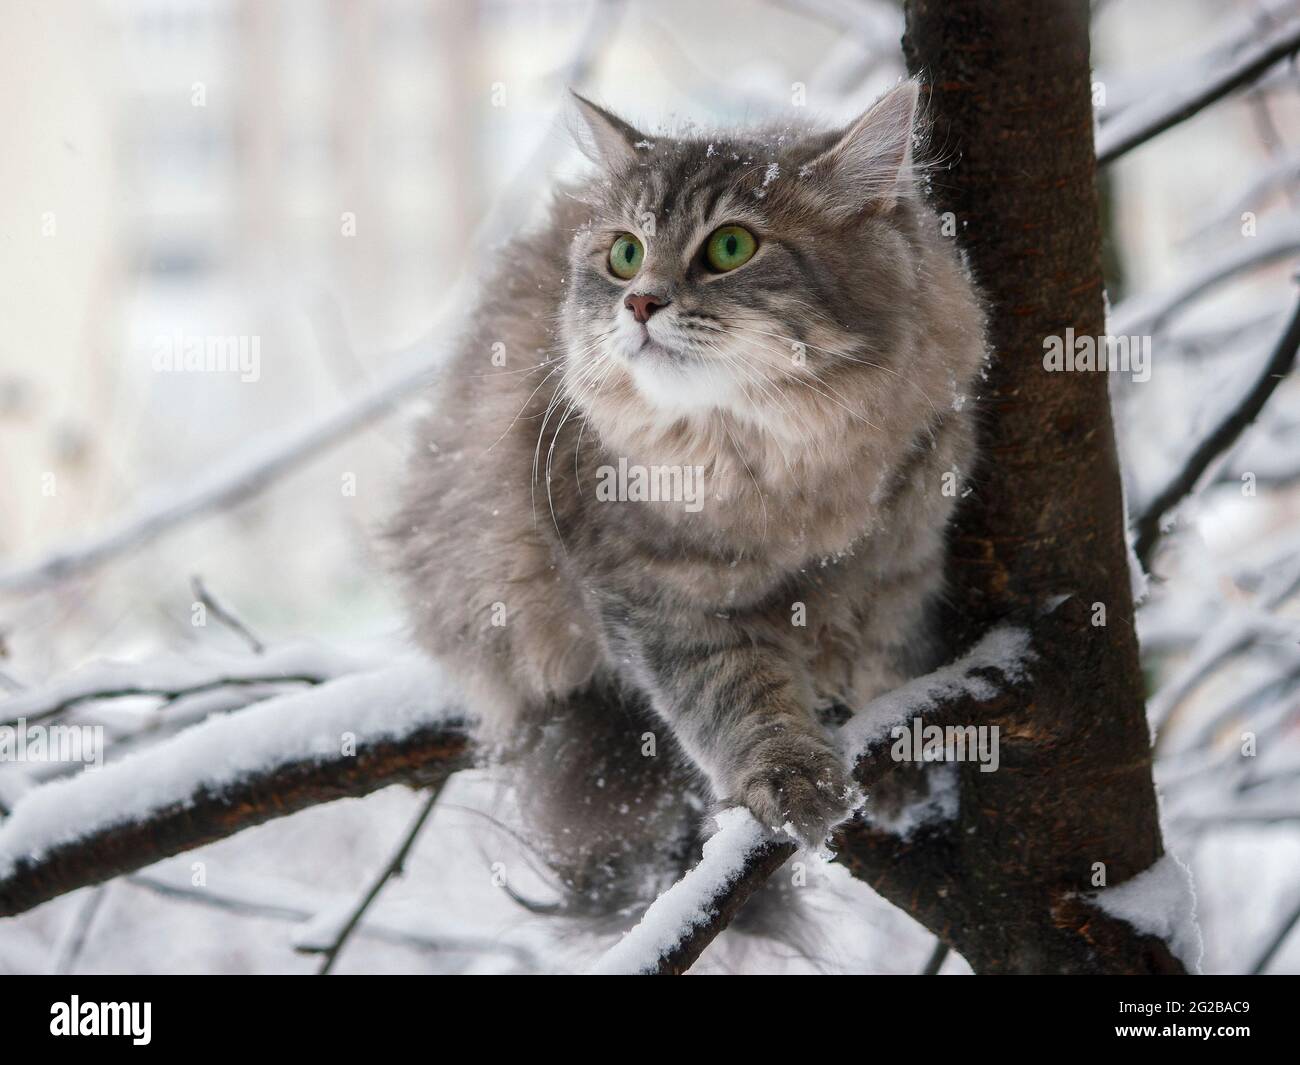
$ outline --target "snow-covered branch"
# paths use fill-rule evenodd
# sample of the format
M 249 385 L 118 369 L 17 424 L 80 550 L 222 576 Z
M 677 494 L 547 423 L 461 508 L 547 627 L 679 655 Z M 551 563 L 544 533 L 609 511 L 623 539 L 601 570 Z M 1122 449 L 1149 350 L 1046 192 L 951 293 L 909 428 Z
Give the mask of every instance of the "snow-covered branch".
M 396 782 L 428 786 L 473 763 L 467 716 L 446 677 L 426 662 L 414 660 L 373 671 L 354 674 L 215 718 L 121 761 L 24 793 L 0 828 L 0 916 L 21 912 L 66 892 L 102 881 L 309 806 L 344 797 L 365 795 Z
M 413 661 L 344 676 L 213 719 L 120 761 L 26 792 L 0 827 L 0 916 L 20 912 L 64 893 L 132 871 L 279 816 L 341 797 L 363 795 L 395 782 L 434 785 L 475 761 L 466 718 L 445 678 L 429 664 Z M 731 919 L 752 892 L 796 850 L 791 839 L 762 827 L 742 810 L 723 814 L 723 829 L 707 846 L 704 860 L 650 909 L 647 920 L 601 965 L 611 969 L 683 972 Z M 962 659 L 871 703 L 843 734 L 859 782 L 869 786 L 893 765 L 877 741 L 918 713 L 933 721 L 980 721 L 1006 701 L 1013 686 L 1024 680 L 1029 640 L 1024 630 L 1004 628 L 992 632 Z M 33 713 L 44 712 L 74 696 L 103 692 L 102 674 L 59 689 L 25 696 Z
M 1196 898 L 1189 869 L 1173 855 L 1166 853 L 1148 868 L 1121 883 L 1086 894 L 1069 893 L 1061 897 L 1054 908 L 1057 919 L 1064 926 L 1079 926 L 1082 935 L 1100 952 L 1111 953 L 1119 947 L 1133 960 L 1135 970 L 1173 975 L 1198 972 L 1203 943 L 1196 919 Z
M 34 687 L 0 701 L 0 726 L 16 727 L 20 719 L 30 725 L 57 716 L 76 707 L 96 701 L 139 696 L 153 696 L 170 700 L 228 688 L 290 683 L 317 684 L 381 664 L 361 656 L 331 650 L 313 642 L 301 641 L 285 644 L 255 656 L 208 653 L 199 658 L 171 654 L 142 662 L 107 661 L 92 663 L 51 684 Z
M 702 860 L 649 907 L 640 922 L 597 962 L 591 972 L 600 975 L 680 975 L 693 964 L 708 944 L 724 929 L 754 891 L 798 849 L 792 839 L 760 824 L 747 810 L 739 806 L 717 814 L 718 831 L 704 844 Z

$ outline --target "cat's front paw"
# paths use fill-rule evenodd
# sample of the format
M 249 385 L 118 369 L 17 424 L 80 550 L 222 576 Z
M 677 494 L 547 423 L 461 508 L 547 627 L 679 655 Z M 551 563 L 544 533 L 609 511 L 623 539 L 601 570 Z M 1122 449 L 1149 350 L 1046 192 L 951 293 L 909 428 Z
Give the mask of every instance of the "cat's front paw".
M 841 756 L 820 737 L 800 735 L 777 737 L 759 746 L 738 773 L 733 798 L 742 803 L 764 824 L 774 828 L 789 826 L 803 843 L 817 848 L 824 842 L 831 828 L 846 816 L 851 804 L 852 792 Z

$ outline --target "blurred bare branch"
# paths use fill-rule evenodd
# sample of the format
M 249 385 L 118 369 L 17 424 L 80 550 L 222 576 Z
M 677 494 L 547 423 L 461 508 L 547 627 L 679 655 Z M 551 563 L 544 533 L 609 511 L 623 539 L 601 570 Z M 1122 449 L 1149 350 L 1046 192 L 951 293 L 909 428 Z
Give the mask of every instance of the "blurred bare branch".
M 426 339 L 406 348 L 392 359 L 394 366 L 384 376 L 322 418 L 313 419 L 284 434 L 257 442 L 243 451 L 240 456 L 206 477 L 191 476 L 154 492 L 152 499 L 99 535 L 57 551 L 38 561 L 0 572 L 0 592 L 31 591 L 85 572 L 121 555 L 135 551 L 182 524 L 249 499 L 325 451 L 389 413 L 395 404 L 430 382 L 438 346 Z
M 167 658 L 126 664 L 111 662 L 96 663 L 46 686 L 30 688 L 0 701 L 0 711 L 14 715 L 0 724 L 16 728 L 20 719 L 30 724 L 48 720 L 89 702 L 150 695 L 170 701 L 227 688 L 253 688 L 265 685 L 296 684 L 315 685 L 374 664 L 368 660 L 339 653 L 308 643 L 287 644 L 251 660 L 230 656 L 220 656 L 198 661 L 179 661 Z
M 1177 79 L 1174 87 L 1141 103 L 1128 107 L 1102 126 L 1097 136 L 1097 160 L 1100 165 L 1110 163 L 1132 149 L 1192 116 L 1233 91 L 1249 84 L 1275 64 L 1295 54 L 1300 48 L 1300 20 L 1294 20 L 1262 40 L 1245 48 L 1228 63 L 1206 72 L 1203 60 Z
M 248 447 L 241 455 L 207 478 L 190 476 L 157 490 L 152 499 L 102 533 L 59 550 L 33 562 L 0 571 L 0 592 L 30 592 L 88 571 L 108 561 L 138 549 L 183 524 L 251 498 L 357 432 L 391 413 L 396 404 L 431 384 L 443 347 L 434 338 L 446 332 L 441 326 L 429 337 L 405 348 L 388 358 L 389 368 L 325 417 L 306 422 L 282 436 L 265 438 Z M 565 142 L 549 131 L 497 200 L 469 245 L 478 252 L 464 267 L 464 277 L 475 277 L 484 257 L 504 234 L 515 231 L 526 217 Z M 565 83 L 580 86 L 586 81 L 619 24 L 627 0 L 596 0 L 577 48 L 564 69 Z M 458 300 L 449 297 L 445 306 L 454 309 Z
M 1300 218 L 1287 216 L 1264 228 L 1257 237 L 1243 242 L 1242 246 L 1210 257 L 1187 276 L 1172 286 L 1129 298 L 1116 306 L 1109 315 L 1108 332 L 1115 336 L 1149 335 L 1161 329 L 1171 317 L 1205 293 L 1249 271 L 1287 258 L 1300 251 Z
M 390 879 L 402 875 L 407 857 L 439 798 L 445 779 L 432 786 L 393 854 L 372 880 L 362 896 L 346 915 L 327 945 L 320 949 L 310 946 L 300 946 L 299 950 L 324 954 L 317 974 L 326 975 L 331 971 L 340 953 L 370 907 L 376 900 Z
M 1270 397 L 1294 365 L 1300 346 L 1300 299 L 1296 305 L 1286 329 L 1278 339 L 1270 356 L 1253 384 L 1237 404 L 1198 445 L 1182 466 L 1147 506 L 1135 523 L 1135 553 L 1144 567 L 1148 568 L 1166 515 L 1195 490 L 1213 464 L 1223 457 L 1259 415 Z
M 321 899 L 308 903 L 293 901 L 313 893 L 296 884 L 286 885 L 272 893 L 239 882 L 195 887 L 188 878 L 172 877 L 156 870 L 128 875 L 125 882 L 161 897 L 248 917 L 286 921 L 305 927 L 332 908 L 327 900 Z M 537 968 L 537 961 L 531 952 L 520 946 L 486 937 L 450 936 L 413 927 L 414 922 L 383 912 L 372 911 L 353 933 L 359 938 L 375 940 L 429 952 L 506 955 L 531 968 Z
M 1300 560 L 1293 559 L 1289 565 L 1278 569 L 1261 589 L 1253 609 L 1238 618 L 1221 617 L 1216 625 L 1207 632 L 1184 664 L 1148 701 L 1148 715 L 1157 735 L 1157 744 L 1167 730 L 1176 711 L 1191 694 L 1226 661 L 1250 646 L 1261 637 L 1271 635 L 1283 638 L 1292 632 L 1294 626 L 1271 615 L 1300 589 Z
M 51 969 L 52 974 L 60 975 L 72 973 L 86 944 L 90 928 L 106 897 L 108 885 L 102 884 L 91 889 L 76 910 L 55 953 L 55 959 Z
M 1288 938 L 1300 922 L 1300 901 L 1298 901 L 1292 910 L 1285 916 L 1277 929 L 1248 970 L 1253 975 L 1261 975 L 1266 972 Z
M 1210 213 L 1208 218 L 1194 232 L 1191 239 L 1198 239 L 1223 226 L 1230 226 L 1235 229 L 1240 225 L 1240 216 L 1247 211 L 1258 213 L 1261 206 L 1274 192 L 1291 190 L 1300 184 L 1300 151 L 1277 157 L 1270 165 L 1256 173 L 1247 184 L 1221 207 Z
M 191 588 L 196 600 L 204 605 L 207 611 L 247 643 L 254 654 L 263 654 L 266 645 L 235 615 L 214 598 L 199 575 L 192 575 L 191 580 Z

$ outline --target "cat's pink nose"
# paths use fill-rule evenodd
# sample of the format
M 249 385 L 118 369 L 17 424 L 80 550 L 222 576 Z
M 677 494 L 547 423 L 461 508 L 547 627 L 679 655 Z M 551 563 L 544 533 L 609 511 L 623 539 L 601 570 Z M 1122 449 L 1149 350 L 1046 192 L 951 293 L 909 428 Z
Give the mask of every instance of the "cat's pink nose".
M 637 322 L 646 323 L 657 310 L 668 305 L 669 301 L 652 294 L 630 294 L 625 299 L 624 303 L 625 307 L 631 310 Z

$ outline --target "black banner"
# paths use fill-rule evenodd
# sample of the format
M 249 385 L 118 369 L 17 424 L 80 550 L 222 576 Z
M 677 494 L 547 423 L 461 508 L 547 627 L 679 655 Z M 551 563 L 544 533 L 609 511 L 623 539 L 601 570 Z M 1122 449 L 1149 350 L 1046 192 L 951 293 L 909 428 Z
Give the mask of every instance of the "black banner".
M 869 977 L 801 982 L 797 1010 L 787 1012 L 791 989 L 670 986 L 661 981 L 635 989 L 609 978 L 582 980 L 582 988 L 542 987 L 536 978 L 510 989 L 489 988 L 463 977 L 454 989 L 445 977 L 435 990 L 425 979 L 393 977 L 121 977 L 18 977 L 3 981 L 4 1024 L 0 1031 L 0 1046 L 8 1053 L 48 1050 L 58 1043 L 113 1044 L 130 1052 L 200 1048 L 206 1052 L 236 1051 L 282 1043 L 300 1051 L 370 1050 L 399 1038 L 427 1042 L 433 1031 L 447 1031 L 453 1040 L 444 1051 L 474 1039 L 496 1040 L 501 1030 L 534 1040 L 563 1023 L 571 1046 L 588 1034 L 595 1049 L 608 1037 L 610 1022 L 638 1032 L 648 1021 L 665 1037 L 670 1023 L 656 1007 L 666 1001 L 697 1010 L 719 995 L 716 1039 L 726 1039 L 729 994 L 776 996 L 774 1009 L 760 1013 L 766 1023 L 808 1017 L 811 998 L 830 1033 L 843 1037 L 846 1017 L 874 1035 L 893 1029 L 900 1039 L 934 1048 L 972 1046 L 1041 1048 L 1046 1034 L 1054 1045 L 1080 1049 L 1123 1043 L 1205 1043 L 1232 1053 L 1231 1043 L 1263 1048 L 1287 1037 L 1294 1025 L 1294 977 L 1161 979 L 1011 977 L 1002 979 Z M 734 1030 L 738 1046 L 752 1040 L 746 1010 Z M 467 1000 L 464 1014 L 454 1010 L 458 990 Z M 462 1020 L 470 1030 L 453 1031 Z

